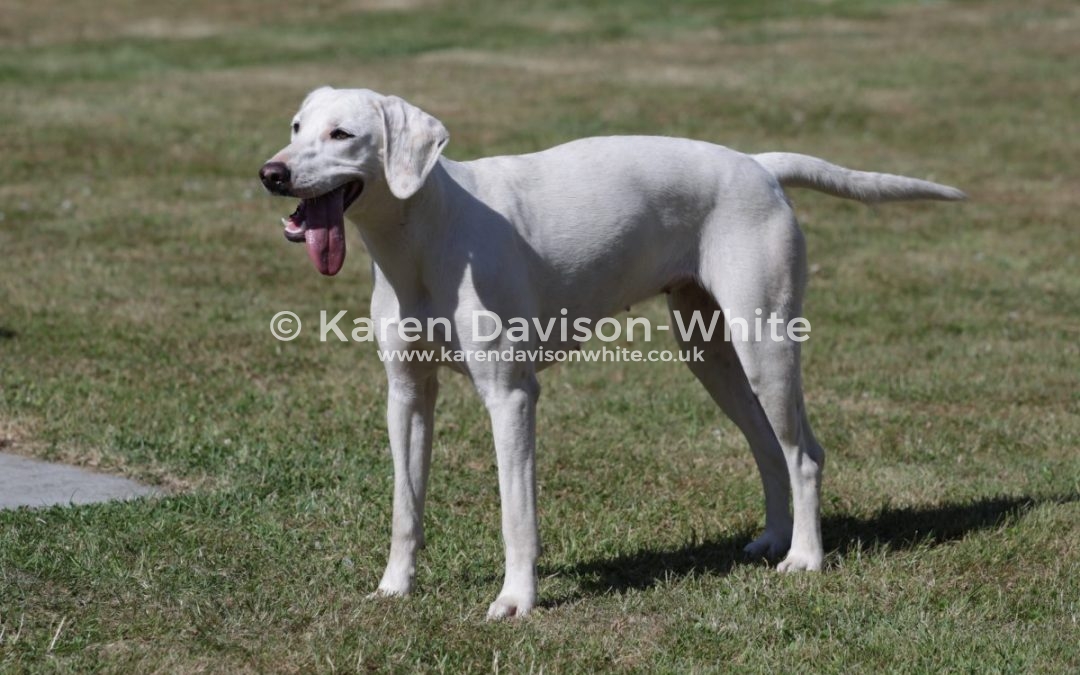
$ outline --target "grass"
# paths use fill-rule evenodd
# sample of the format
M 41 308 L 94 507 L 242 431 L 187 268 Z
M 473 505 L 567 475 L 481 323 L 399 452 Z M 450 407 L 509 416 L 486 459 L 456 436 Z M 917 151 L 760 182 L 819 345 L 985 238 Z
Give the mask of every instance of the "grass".
M 0 670 L 149 672 L 472 671 L 913 671 L 1064 672 L 1080 670 L 1080 347 L 1080 234 L 1077 227 L 1079 11 L 1066 0 L 975 2 L 510 2 L 188 3 L 42 0 L 5 9 L 0 20 L 0 252 L 0 444 L 6 450 L 111 470 L 163 486 L 168 499 L 0 513 Z M 931 177 L 963 187 L 974 199 L 963 205 L 890 205 L 872 210 L 812 194 L 794 193 L 814 266 L 806 312 L 815 329 L 804 353 L 809 412 L 830 457 L 823 494 L 829 571 L 785 578 L 738 555 L 761 525 L 760 484 L 743 440 L 678 364 L 593 364 L 547 371 L 539 418 L 542 606 L 526 621 L 485 624 L 482 612 L 498 590 L 501 559 L 493 453 L 484 411 L 460 376 L 444 375 L 419 592 L 403 601 L 370 601 L 388 545 L 390 483 L 381 367 L 371 346 L 319 344 L 310 331 L 289 344 L 273 340 L 266 324 L 282 308 L 314 320 L 320 308 L 365 313 L 371 279 L 357 247 L 338 278 L 319 279 L 300 249 L 283 243 L 276 220 L 291 207 L 261 194 L 254 172 L 286 139 L 288 119 L 306 91 L 325 82 L 397 93 L 438 115 L 451 130 L 451 158 L 529 151 L 586 134 L 647 133 L 696 136 L 749 151 L 783 149 L 817 154 L 848 165 Z M 660 318 L 663 305 L 652 301 L 632 312 Z

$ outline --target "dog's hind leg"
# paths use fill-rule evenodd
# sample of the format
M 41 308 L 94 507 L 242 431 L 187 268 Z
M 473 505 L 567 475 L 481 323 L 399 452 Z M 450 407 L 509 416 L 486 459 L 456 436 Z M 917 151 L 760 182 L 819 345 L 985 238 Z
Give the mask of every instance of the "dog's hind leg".
M 791 321 L 801 317 L 803 292 L 805 284 L 805 243 L 787 202 L 777 202 L 775 208 L 752 226 L 726 231 L 724 245 L 710 246 L 707 237 L 699 276 L 704 286 L 718 302 L 731 329 L 730 341 L 750 389 L 768 420 L 783 455 L 791 488 L 793 510 L 791 544 L 786 558 L 778 566 L 779 571 L 820 570 L 824 558 L 820 524 L 820 489 L 825 453 L 814 437 L 805 414 L 800 371 L 800 342 L 791 338 Z M 767 486 L 776 480 L 775 449 L 771 449 L 759 462 Z M 774 514 L 777 489 L 766 489 L 766 498 L 775 501 L 766 514 Z
M 787 552 L 791 541 L 792 521 L 789 509 L 789 484 L 786 460 L 769 421 L 749 383 L 732 344 L 723 339 L 724 319 L 720 315 L 708 340 L 700 329 L 683 334 L 682 329 L 689 326 L 695 313 L 699 313 L 705 328 L 709 327 L 720 308 L 710 294 L 697 284 L 689 283 L 672 290 L 668 296 L 668 303 L 676 329 L 675 333 L 681 347 L 689 352 L 699 348 L 703 361 L 689 360 L 687 365 L 721 409 L 736 425 L 748 441 L 760 473 L 765 495 L 766 520 L 764 533 L 744 548 L 746 554 L 753 558 L 778 559 Z

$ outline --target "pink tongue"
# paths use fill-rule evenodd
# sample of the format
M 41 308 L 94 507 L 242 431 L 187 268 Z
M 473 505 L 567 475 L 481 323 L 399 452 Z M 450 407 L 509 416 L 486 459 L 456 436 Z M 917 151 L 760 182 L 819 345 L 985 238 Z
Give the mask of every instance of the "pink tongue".
M 345 187 L 341 187 L 319 197 L 305 200 L 305 214 L 306 225 L 305 238 L 309 257 L 320 273 L 330 276 L 335 275 L 342 267 L 346 251 L 344 229 L 344 195 Z

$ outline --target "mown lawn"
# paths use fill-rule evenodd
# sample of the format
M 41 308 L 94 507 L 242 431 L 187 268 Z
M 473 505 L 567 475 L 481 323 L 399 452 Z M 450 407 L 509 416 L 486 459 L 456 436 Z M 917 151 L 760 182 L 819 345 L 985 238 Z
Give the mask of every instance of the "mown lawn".
M 162 487 L 169 497 L 128 503 L 0 513 L 0 671 L 237 672 L 948 671 L 1080 671 L 1080 232 L 1075 215 L 1080 209 L 1080 7 L 1068 0 L 735 2 L 629 0 L 473 2 L 38 0 L 0 7 L 0 449 L 118 472 Z M 315 323 L 320 309 L 365 314 L 370 290 L 368 266 L 356 244 L 340 276 L 320 279 L 301 249 L 282 240 L 278 220 L 293 204 L 263 196 L 254 172 L 286 140 L 289 117 L 307 90 L 326 83 L 399 94 L 437 115 L 451 131 L 451 158 L 530 151 L 583 135 L 641 133 L 693 136 L 752 152 L 780 149 L 820 155 L 842 164 L 933 178 L 968 190 L 970 203 L 867 207 L 796 192 L 813 268 L 806 311 L 814 330 L 804 352 L 809 415 L 829 455 L 824 493 L 828 572 L 785 577 L 739 553 L 763 522 L 759 480 L 744 441 L 679 364 L 591 364 L 546 371 L 540 415 L 541 606 L 526 620 L 486 624 L 483 613 L 500 586 L 501 564 L 494 457 L 485 413 L 462 377 L 444 375 L 419 591 L 406 601 L 370 600 L 388 547 L 391 474 L 383 416 L 385 385 L 373 345 L 321 344 L 311 329 L 289 344 L 272 339 L 269 317 L 286 308 Z M 656 300 L 632 312 L 660 319 L 664 304 Z

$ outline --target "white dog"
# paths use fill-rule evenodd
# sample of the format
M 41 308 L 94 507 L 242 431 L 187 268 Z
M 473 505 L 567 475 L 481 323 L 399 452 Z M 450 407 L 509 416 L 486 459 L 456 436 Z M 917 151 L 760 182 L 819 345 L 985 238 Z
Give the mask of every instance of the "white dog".
M 806 271 L 804 241 L 783 187 L 805 187 L 863 202 L 921 199 L 960 200 L 962 191 L 907 177 L 848 170 L 809 156 L 786 153 L 747 155 L 710 143 L 663 137 L 609 137 L 578 140 L 539 153 L 456 162 L 440 157 L 449 133 L 437 119 L 399 98 L 364 90 L 340 90 L 324 87 L 310 93 L 293 120 L 291 142 L 263 166 L 259 175 L 269 191 L 303 200 L 284 224 L 287 239 L 306 242 L 309 255 L 321 274 L 335 275 L 345 258 L 344 216 L 353 222 L 373 261 L 372 320 L 445 319 L 452 328 L 448 335 L 409 342 L 396 335 L 380 336 L 381 349 L 467 352 L 577 348 L 554 333 L 514 342 L 505 335 L 478 340 L 470 320 L 481 309 L 505 318 L 597 320 L 664 291 L 673 312 L 722 311 L 726 320 L 774 314 L 786 320 L 800 316 Z M 471 378 L 490 414 L 497 460 L 505 554 L 505 584 L 488 611 L 489 618 L 524 615 L 536 604 L 539 543 L 535 499 L 535 408 L 540 390 L 536 374 L 547 362 L 472 359 L 467 362 L 385 361 L 389 383 L 388 426 L 395 473 L 390 557 L 377 593 L 402 596 L 413 589 L 417 553 L 424 543 L 422 520 L 431 450 L 438 365 L 450 366 Z M 745 548 L 751 557 L 784 557 L 777 570 L 819 570 L 824 562 L 818 503 L 824 455 L 807 422 L 801 391 L 799 343 L 792 340 L 706 340 L 698 333 L 683 345 L 703 348 L 705 358 L 689 367 L 748 440 L 763 480 L 765 501 L 765 532 Z

